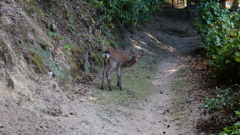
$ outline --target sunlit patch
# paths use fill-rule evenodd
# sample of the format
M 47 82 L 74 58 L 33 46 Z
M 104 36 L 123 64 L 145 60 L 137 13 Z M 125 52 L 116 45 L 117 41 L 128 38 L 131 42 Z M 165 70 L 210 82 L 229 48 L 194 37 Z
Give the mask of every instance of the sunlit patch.
M 176 50 L 176 49 L 170 46 L 169 46 L 162 42 L 158 39 L 156 38 L 158 37 L 154 36 L 151 34 L 147 32 L 145 32 L 143 37 L 142 35 L 142 40 L 136 40 L 132 38 L 128 38 L 128 39 L 131 43 L 136 49 L 141 50 L 145 52 L 149 52 L 147 53 L 152 54 L 152 53 L 144 47 L 148 46 L 150 47 L 153 46 L 159 48 L 161 50 L 165 50 L 171 52 L 175 52 Z M 169 37 L 165 37 L 165 36 L 162 38 L 167 38 Z M 148 40 L 145 39 L 148 38 Z M 161 36 L 163 36 L 162 34 Z
M 139 42 L 143 45 L 147 45 L 145 42 L 141 41 Z
M 150 33 L 146 33 L 146 35 L 152 39 L 153 39 L 153 43 L 158 47 L 162 49 L 167 50 L 171 52 L 174 52 L 175 50 L 175 48 L 168 46 L 164 44 L 156 38 L 151 34 Z
M 168 70 L 166 71 L 170 73 L 170 74 L 174 73 L 178 71 L 177 69 L 171 69 L 173 70 Z
M 129 39 L 132 43 L 132 44 L 135 48 L 139 50 L 143 50 L 146 51 L 146 49 L 140 46 L 143 45 L 147 45 L 145 42 L 141 41 L 140 40 L 141 45 L 138 44 L 137 41 L 134 40 L 130 38 Z
M 134 45 L 134 47 L 140 50 L 144 50 L 144 48 L 142 48 L 142 47 L 138 45 Z

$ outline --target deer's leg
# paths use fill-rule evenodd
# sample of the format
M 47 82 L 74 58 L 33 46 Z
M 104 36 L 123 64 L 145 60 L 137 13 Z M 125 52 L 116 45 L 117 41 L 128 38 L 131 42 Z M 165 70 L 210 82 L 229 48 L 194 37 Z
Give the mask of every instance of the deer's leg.
M 118 79 L 117 81 L 117 85 L 119 88 L 119 69 L 116 70 Z
M 102 77 L 102 82 L 101 89 L 104 90 L 104 86 L 103 88 L 104 82 L 105 70 L 105 65 L 104 67 Z
M 102 77 L 102 82 L 101 89 L 104 90 L 104 78 L 106 74 L 106 72 L 109 66 L 104 62 L 104 67 Z
M 109 66 L 106 72 L 106 76 L 107 78 L 108 84 L 110 91 L 112 91 L 111 84 L 111 80 L 110 75 L 112 68 L 113 67 Z
M 124 90 L 122 89 L 121 76 L 121 71 L 122 73 L 120 66 L 117 70 L 117 74 L 118 78 L 117 85 L 120 89 L 120 90 Z

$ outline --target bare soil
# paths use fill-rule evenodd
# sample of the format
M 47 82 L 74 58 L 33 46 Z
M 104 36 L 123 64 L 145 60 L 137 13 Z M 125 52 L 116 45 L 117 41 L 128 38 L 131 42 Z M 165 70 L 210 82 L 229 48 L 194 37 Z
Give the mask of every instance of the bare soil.
M 56 135 L 95 135 L 99 134 L 114 135 L 159 135 L 163 134 L 172 135 L 190 135 L 199 134 L 196 128 L 200 113 L 197 108 L 200 103 L 192 99 L 189 92 L 195 85 L 187 81 L 183 81 L 177 85 L 175 81 L 186 80 L 186 75 L 182 73 L 187 65 L 183 63 L 188 59 L 188 55 L 200 45 L 200 38 L 194 29 L 193 21 L 189 20 L 184 20 L 165 17 L 166 16 L 155 15 L 151 21 L 141 26 L 141 29 L 133 33 L 126 34 L 124 40 L 139 50 L 144 50 L 148 53 L 154 54 L 158 59 L 154 61 L 159 66 L 155 76 L 151 81 L 153 86 L 151 96 L 147 99 L 133 104 L 134 107 L 112 106 L 111 104 L 105 105 L 101 105 L 96 103 L 98 99 L 92 96 L 93 91 L 100 91 L 96 85 L 99 79 L 96 79 L 92 85 L 84 85 L 84 84 L 68 87 L 72 89 L 61 88 L 53 82 L 45 82 L 44 77 L 33 76 L 29 80 L 34 80 L 36 83 L 28 83 L 28 79 L 25 84 L 20 85 L 30 85 L 33 90 L 19 91 L 16 88 L 13 90 L 0 85 L 0 134 L 5 135 L 13 134 Z M 38 82 L 42 82 L 46 84 L 39 87 L 35 87 Z M 100 78 L 101 71 L 94 77 Z M 185 95 L 185 97 L 179 97 L 179 91 L 181 95 Z M 150 56 L 148 60 L 153 60 Z M 22 95 L 18 93 L 26 93 Z

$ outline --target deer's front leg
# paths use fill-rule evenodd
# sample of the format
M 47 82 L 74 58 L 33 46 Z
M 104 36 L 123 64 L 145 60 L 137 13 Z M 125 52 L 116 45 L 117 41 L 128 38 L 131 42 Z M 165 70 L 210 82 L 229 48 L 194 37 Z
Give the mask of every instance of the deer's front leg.
M 108 84 L 110 91 L 112 91 L 111 84 L 111 80 L 109 75 L 107 75 Z
M 101 89 L 104 90 L 104 86 L 103 88 L 104 82 L 105 70 L 104 68 L 102 76 L 102 82 Z
M 119 90 L 123 90 L 122 87 L 121 80 L 121 76 L 122 72 L 120 66 L 117 71 L 118 81 L 117 82 L 117 86 L 121 89 Z

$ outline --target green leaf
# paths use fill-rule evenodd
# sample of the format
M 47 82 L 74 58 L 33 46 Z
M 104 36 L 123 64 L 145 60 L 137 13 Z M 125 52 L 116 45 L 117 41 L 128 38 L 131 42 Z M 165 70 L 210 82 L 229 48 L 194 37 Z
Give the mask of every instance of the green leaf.
M 240 117 L 240 111 L 235 111 L 235 114 Z
M 240 52 L 235 52 L 235 55 L 238 57 L 240 57 Z
M 229 60 L 224 61 L 227 63 L 225 64 L 228 64 L 232 62 Z
M 240 62 L 240 52 L 235 52 L 235 60 L 238 62 Z

